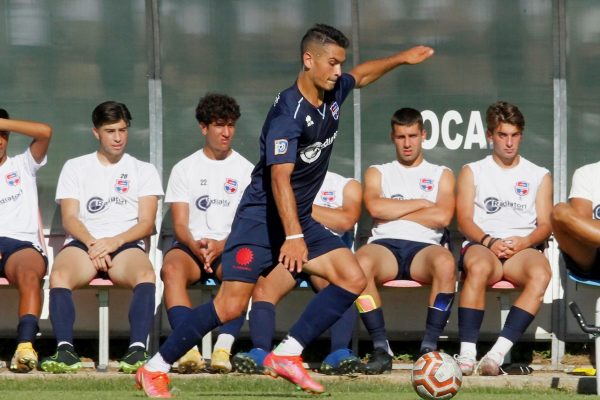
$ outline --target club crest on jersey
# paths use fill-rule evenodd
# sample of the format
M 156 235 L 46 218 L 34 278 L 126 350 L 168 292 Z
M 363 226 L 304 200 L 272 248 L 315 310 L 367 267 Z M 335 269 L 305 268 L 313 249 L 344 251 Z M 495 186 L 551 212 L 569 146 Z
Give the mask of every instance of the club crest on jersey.
M 117 193 L 124 194 L 128 192 L 129 190 L 129 180 L 121 179 L 117 179 L 114 186 Z
M 20 183 L 20 178 L 16 171 L 14 171 L 6 175 L 5 180 L 6 178 L 6 183 L 10 186 L 18 186 Z
M 335 192 L 336 191 L 323 191 L 321 194 L 321 200 L 325 203 L 332 203 L 334 202 L 336 197 Z
M 428 178 L 421 178 L 420 181 L 420 187 L 423 191 L 428 192 L 432 191 L 434 187 L 434 183 L 432 179 Z
M 529 194 L 529 183 L 524 181 L 518 181 L 515 185 L 515 191 L 518 196 L 525 196 Z
M 314 125 L 314 123 L 310 115 L 307 115 L 305 120 L 307 125 L 307 127 L 309 127 L 313 125 Z
M 288 143 L 287 139 L 276 139 L 274 142 L 274 155 L 283 155 L 287 153 L 288 147 Z
M 330 110 L 335 121 L 339 119 L 339 105 L 335 101 L 331 104 L 330 109 Z
M 226 178 L 224 186 L 225 192 L 229 194 L 233 194 L 237 192 L 238 188 L 238 184 L 237 180 L 230 178 Z

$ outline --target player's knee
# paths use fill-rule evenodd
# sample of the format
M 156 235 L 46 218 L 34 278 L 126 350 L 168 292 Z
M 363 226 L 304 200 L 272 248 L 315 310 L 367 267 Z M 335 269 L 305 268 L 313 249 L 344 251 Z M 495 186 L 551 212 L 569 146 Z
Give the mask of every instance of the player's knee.
M 155 283 L 156 280 L 156 276 L 153 269 L 143 269 L 137 273 L 137 284 L 144 283 Z
M 536 296 L 543 296 L 547 288 L 550 283 L 552 276 L 551 272 L 549 268 L 539 268 L 539 271 L 535 271 L 537 272 L 531 276 L 526 285 L 528 288 L 536 293 Z
M 18 274 L 18 285 L 21 289 L 21 287 L 26 288 L 30 290 L 39 290 L 41 287 L 41 281 L 43 278 L 43 274 L 35 270 L 28 270 Z
M 451 255 L 450 257 L 440 257 L 434 262 L 433 267 L 433 279 L 439 282 L 450 282 L 454 283 L 456 280 L 456 268 L 454 260 Z
M 465 281 L 468 281 L 472 284 L 478 284 L 482 286 L 485 286 L 491 277 L 493 271 L 492 267 L 488 263 L 482 262 L 474 262 L 464 266 L 467 272 Z
M 360 254 L 357 254 L 356 257 L 364 276 L 365 276 L 367 280 L 373 280 L 375 275 L 376 275 L 375 265 L 368 256 Z
M 219 318 L 222 323 L 238 318 L 243 312 L 245 308 L 245 304 L 237 301 L 230 301 L 219 302 L 215 301 L 214 305 Z
M 367 285 L 367 279 L 361 269 L 357 269 L 354 273 L 349 274 L 345 276 L 343 282 L 342 286 L 347 290 L 353 293 L 362 293 Z
M 53 288 L 57 287 L 70 288 L 70 275 L 67 271 L 54 269 L 50 275 L 50 287 Z
M 167 263 L 162 266 L 160 274 L 161 278 L 165 285 L 170 284 L 174 284 L 185 281 L 185 277 L 181 269 L 177 267 L 175 263 Z

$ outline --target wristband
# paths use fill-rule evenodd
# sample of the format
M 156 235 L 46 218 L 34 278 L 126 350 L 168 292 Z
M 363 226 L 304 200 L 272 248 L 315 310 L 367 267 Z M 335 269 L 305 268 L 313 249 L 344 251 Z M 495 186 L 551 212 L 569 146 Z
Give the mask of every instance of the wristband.
M 286 236 L 286 240 L 290 240 L 295 239 L 304 238 L 304 235 L 302 234 L 296 234 L 292 235 Z
M 486 247 L 489 249 L 491 249 L 492 245 L 497 241 L 501 239 L 498 238 L 491 238 L 488 243 Z
M 490 237 L 490 234 L 486 234 L 480 239 L 479 243 L 483 245 L 486 238 Z

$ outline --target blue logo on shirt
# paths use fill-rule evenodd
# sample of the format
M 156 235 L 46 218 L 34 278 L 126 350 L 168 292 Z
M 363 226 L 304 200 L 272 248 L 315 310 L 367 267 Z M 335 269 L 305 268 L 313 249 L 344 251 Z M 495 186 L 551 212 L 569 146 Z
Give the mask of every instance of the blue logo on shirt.
M 195 203 L 197 208 L 202 211 L 206 211 L 210 206 L 211 203 L 209 197 L 210 196 L 204 195 L 197 199 Z

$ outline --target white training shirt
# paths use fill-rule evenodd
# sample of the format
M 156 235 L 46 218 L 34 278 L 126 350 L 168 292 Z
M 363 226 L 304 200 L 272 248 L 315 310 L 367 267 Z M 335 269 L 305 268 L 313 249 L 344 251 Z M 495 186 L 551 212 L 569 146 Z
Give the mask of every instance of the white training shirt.
M 439 187 L 439 183 L 443 172 L 447 167 L 429 163 L 425 160 L 416 167 L 405 167 L 396 160 L 386 164 L 373 166 L 381 173 L 381 189 L 383 198 L 402 200 L 424 199 L 436 203 Z M 399 239 L 439 245 L 443 235 L 443 229 L 433 229 L 412 221 L 398 219 L 391 221 L 387 221 L 376 224 L 372 230 L 372 234 L 368 242 L 380 239 Z
M 339 208 L 343 206 L 344 194 L 344 188 L 353 178 L 346 178 L 334 172 L 327 171 L 324 181 L 313 203 L 314 205 L 332 208 Z M 347 232 L 337 232 L 327 228 L 333 233 L 339 236 L 343 235 Z
M 94 238 L 112 237 L 128 230 L 138 222 L 138 206 L 140 197 L 149 196 L 162 196 L 163 192 L 159 175 L 156 169 L 152 164 L 141 161 L 125 153 L 117 163 L 108 165 L 101 164 L 96 152 L 68 160 L 64 165 L 60 174 L 57 186 L 56 198 L 57 204 L 63 199 L 75 199 L 79 201 L 79 218 Z M 65 243 L 72 241 L 74 237 L 68 236 Z
M 28 147 L 23 153 L 14 157 L 7 157 L 6 161 L 0 167 L 0 236 L 33 243 L 40 246 L 38 237 L 39 221 L 39 213 L 38 196 L 36 182 L 36 174 L 39 169 L 46 164 L 46 157 L 38 164 L 33 157 Z
M 180 202 L 189 204 L 189 218 L 188 225 L 194 239 L 207 238 L 217 240 L 223 240 L 229 235 L 235 214 L 243 193 L 250 182 L 253 165 L 246 159 L 234 150 L 225 160 L 213 160 L 207 157 L 202 149 L 180 161 L 173 167 L 168 184 L 165 198 L 165 202 L 170 203 Z
M 593 219 L 600 219 L 600 162 L 597 162 L 580 167 L 576 170 L 573 176 L 572 185 L 569 198 L 580 198 L 588 200 L 592 202 L 592 215 Z
M 479 161 L 467 164 L 473 174 L 475 190 L 474 221 L 485 233 L 498 238 L 513 236 L 523 237 L 529 234 L 536 228 L 537 216 L 535 203 L 539 187 L 544 177 L 549 171 L 532 163 L 520 155 L 519 164 L 511 168 L 502 168 L 494 160 L 491 155 Z

